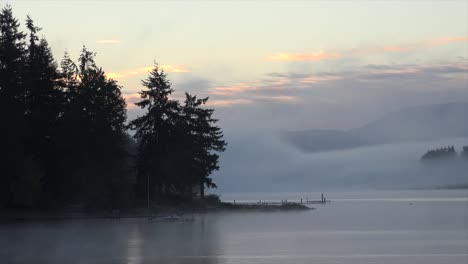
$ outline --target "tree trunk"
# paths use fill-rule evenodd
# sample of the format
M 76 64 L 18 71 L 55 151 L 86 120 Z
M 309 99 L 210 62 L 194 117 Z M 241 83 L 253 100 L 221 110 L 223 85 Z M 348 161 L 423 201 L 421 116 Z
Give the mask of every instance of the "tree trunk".
M 200 198 L 203 199 L 204 199 L 204 185 L 202 182 L 200 185 Z

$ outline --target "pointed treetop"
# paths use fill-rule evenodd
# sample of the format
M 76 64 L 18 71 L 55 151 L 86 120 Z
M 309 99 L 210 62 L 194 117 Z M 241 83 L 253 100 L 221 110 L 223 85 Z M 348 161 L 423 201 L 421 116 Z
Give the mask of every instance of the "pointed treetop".
M 25 38 L 25 34 L 19 30 L 20 23 L 18 21 L 13 15 L 13 12 L 11 7 L 8 3 L 0 12 L 0 22 L 1 42 L 16 41 L 20 41 L 20 42 Z M 21 46 L 24 43 L 20 43 Z
M 87 49 L 86 46 L 83 45 L 83 46 L 79 59 L 80 64 L 79 67 L 80 72 L 82 73 L 89 69 L 96 69 L 97 67 L 94 60 L 95 53 Z
M 34 25 L 34 22 L 30 15 L 27 15 L 26 24 L 27 29 L 30 31 L 30 41 L 33 42 L 37 41 L 38 40 L 37 33 L 38 32 L 42 30 L 43 29 Z

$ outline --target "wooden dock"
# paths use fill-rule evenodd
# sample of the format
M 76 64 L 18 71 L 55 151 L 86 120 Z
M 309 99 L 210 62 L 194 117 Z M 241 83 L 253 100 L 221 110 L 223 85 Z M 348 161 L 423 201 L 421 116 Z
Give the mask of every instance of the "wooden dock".
M 260 200 L 256 202 L 250 201 L 238 201 L 234 200 L 233 204 L 246 205 L 258 205 L 275 206 L 279 206 L 291 204 L 305 204 L 303 205 L 312 204 L 326 204 L 331 203 L 331 200 L 305 200 L 299 199 L 301 200 L 283 200 L 279 201 L 267 200 Z
M 321 201 L 323 200 L 314 200 L 316 201 L 312 200 L 307 201 L 304 203 L 308 204 L 324 204 L 332 202 L 329 200 Z

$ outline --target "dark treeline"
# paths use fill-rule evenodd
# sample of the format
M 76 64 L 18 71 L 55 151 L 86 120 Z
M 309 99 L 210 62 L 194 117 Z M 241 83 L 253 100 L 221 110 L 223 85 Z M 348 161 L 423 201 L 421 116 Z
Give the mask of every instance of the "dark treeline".
M 94 61 L 95 54 L 84 47 L 76 64 L 66 52 L 60 64 L 56 63 L 46 40 L 38 37 L 40 30 L 28 15 L 26 22 L 26 32 L 21 31 L 19 21 L 13 16 L 11 7 L 7 6 L 0 11 L 0 116 L 3 125 L 0 131 L 1 148 L 0 165 L 0 207 L 60 207 L 72 205 L 81 205 L 98 208 L 118 208 L 136 206 L 142 201 L 146 201 L 148 190 L 152 199 L 160 202 L 192 199 L 195 193 L 203 195 L 205 187 L 216 187 L 209 174 L 218 169 L 218 153 L 224 151 L 226 144 L 221 130 L 212 116 L 213 110 L 204 107 L 208 99 L 186 94 L 185 102 L 169 99 L 173 90 L 164 72 L 157 64 L 142 83 L 141 100 L 137 105 L 146 111 L 145 115 L 127 123 L 126 103 L 122 95 L 122 88 L 116 81 L 107 78 L 104 72 Z M 135 133 L 132 139 L 128 133 L 129 129 Z
M 449 159 L 457 157 L 457 153 L 454 146 L 447 146 L 449 147 L 444 147 L 431 150 L 427 151 L 421 158 L 423 160 L 444 159 Z M 468 156 L 468 146 L 463 146 L 462 151 L 460 154 L 462 156 Z

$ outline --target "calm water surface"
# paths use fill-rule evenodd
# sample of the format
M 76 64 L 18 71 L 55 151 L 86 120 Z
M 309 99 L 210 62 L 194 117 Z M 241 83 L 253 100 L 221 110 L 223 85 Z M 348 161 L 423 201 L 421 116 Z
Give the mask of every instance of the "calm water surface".
M 457 190 L 439 191 L 417 191 L 341 192 L 326 193 L 327 197 L 332 200 L 331 204 L 316 206 L 315 210 L 299 212 L 235 212 L 194 215 L 195 220 L 190 222 L 154 222 L 143 219 L 52 221 L 0 224 L 0 263 L 126 263 L 130 264 L 151 263 L 280 263 L 284 264 L 291 263 L 369 263 L 443 263 L 468 264 L 468 191 Z M 321 194 L 313 193 L 302 194 L 285 193 L 281 194 L 225 194 L 224 199 L 249 200 L 267 200 L 319 198 Z

